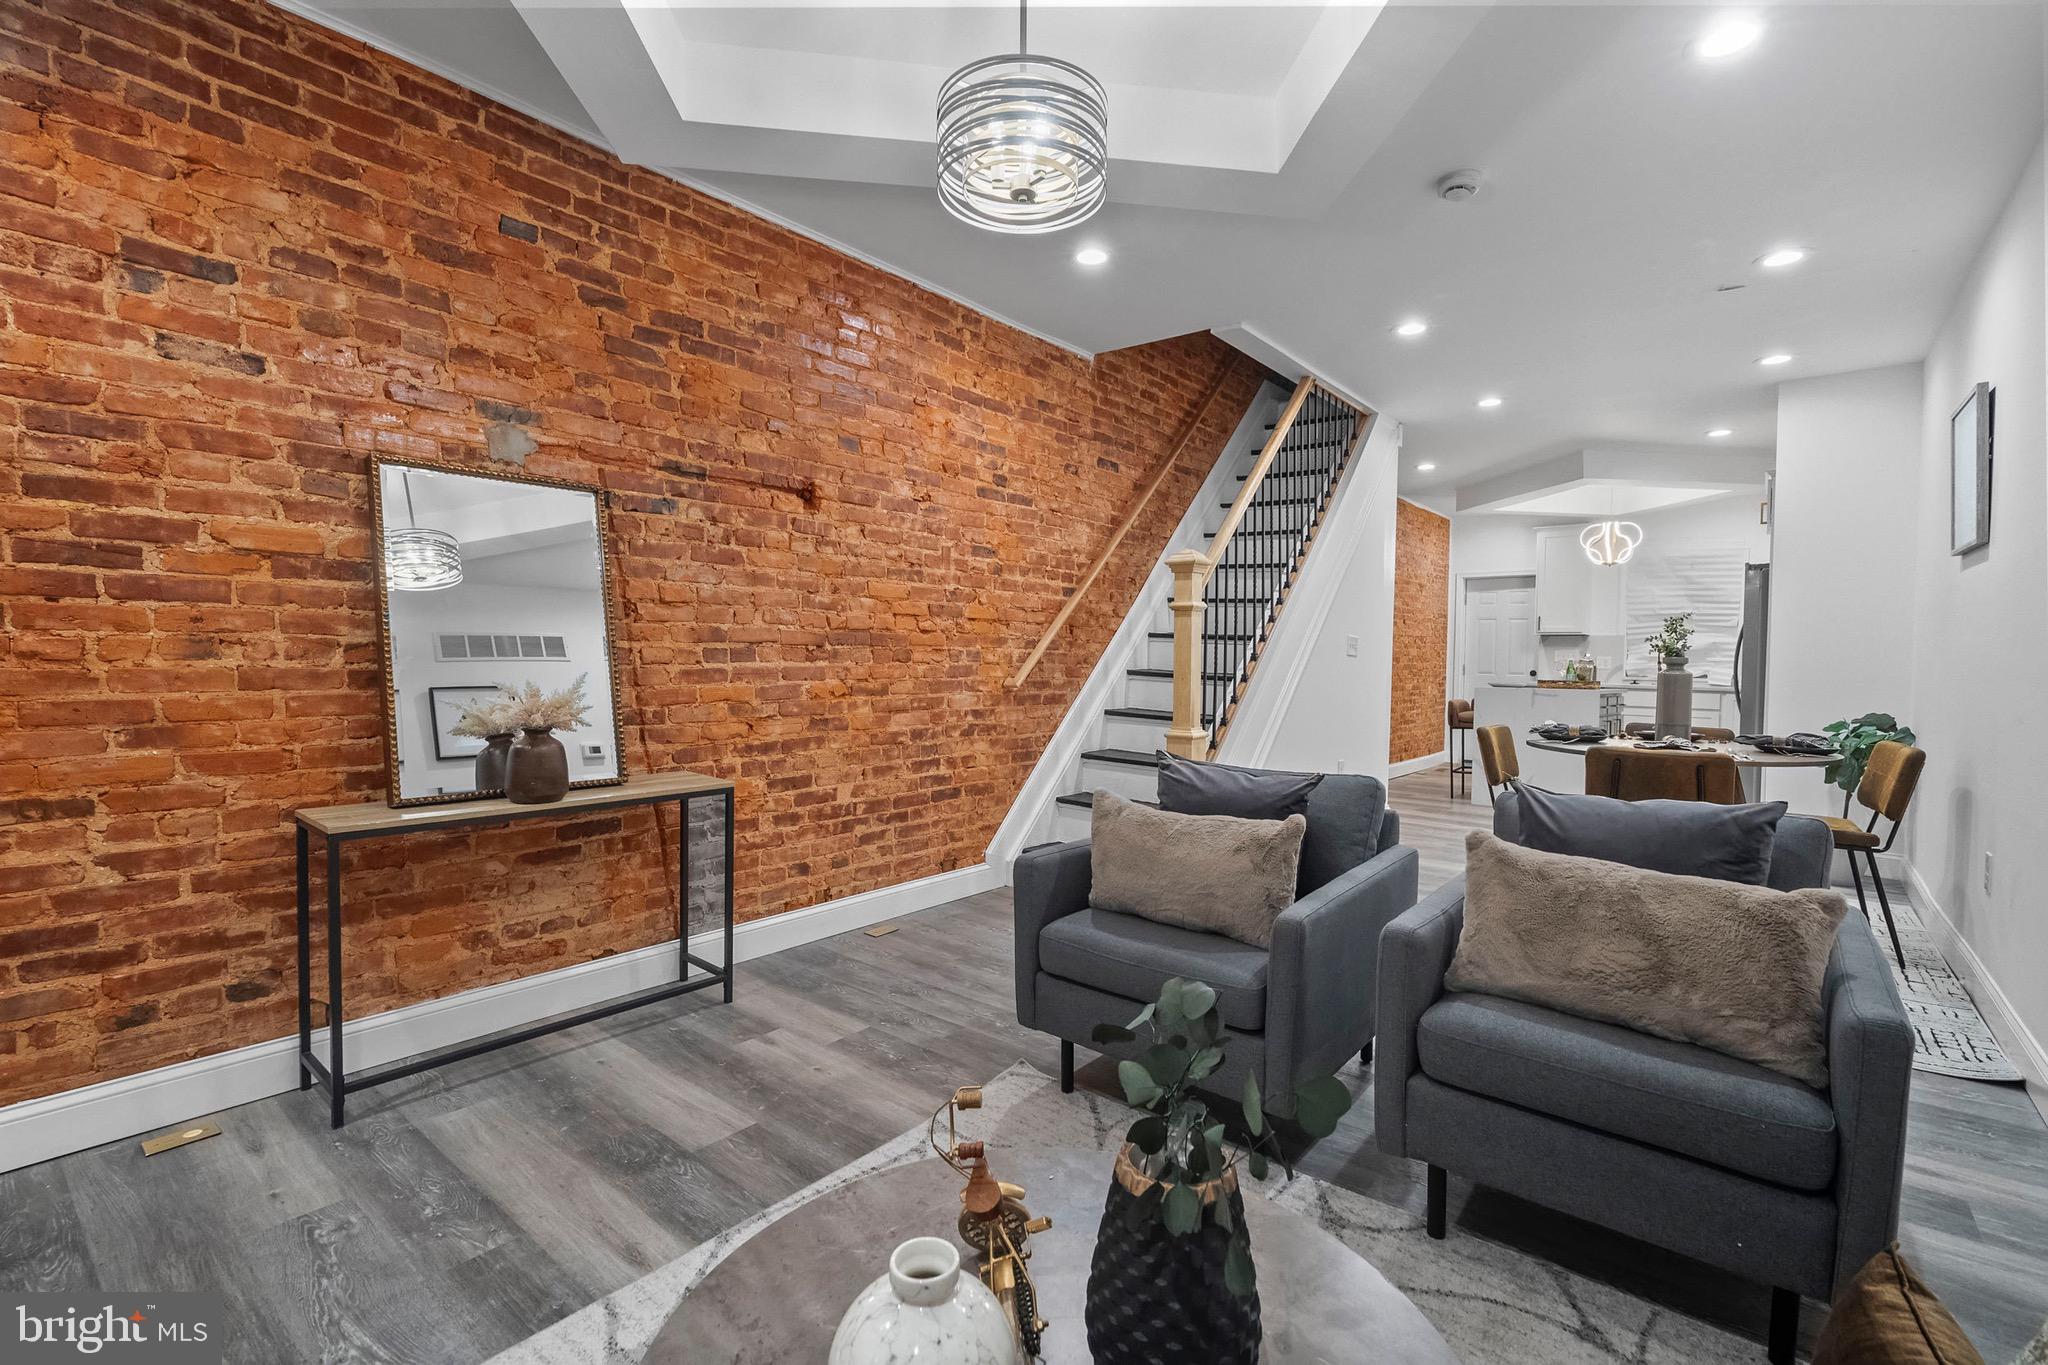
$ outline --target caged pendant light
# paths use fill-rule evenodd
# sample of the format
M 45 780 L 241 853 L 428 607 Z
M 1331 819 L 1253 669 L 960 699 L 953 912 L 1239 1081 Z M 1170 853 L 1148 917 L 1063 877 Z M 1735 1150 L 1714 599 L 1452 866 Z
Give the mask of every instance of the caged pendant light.
M 953 73 L 940 87 L 937 103 L 937 189 L 943 206 L 957 218 L 978 227 L 1016 234 L 1055 232 L 1088 219 L 1105 202 L 1108 155 L 1106 98 L 1103 86 L 1082 68 L 1055 58 L 1028 55 L 1026 0 L 1020 0 L 1018 52 L 974 61 Z
M 442 530 L 420 527 L 417 523 L 410 488 L 410 473 L 401 470 L 409 526 L 387 529 L 384 534 L 384 559 L 387 583 L 392 590 L 411 591 L 439 590 L 459 585 L 464 579 L 459 543 L 455 536 Z

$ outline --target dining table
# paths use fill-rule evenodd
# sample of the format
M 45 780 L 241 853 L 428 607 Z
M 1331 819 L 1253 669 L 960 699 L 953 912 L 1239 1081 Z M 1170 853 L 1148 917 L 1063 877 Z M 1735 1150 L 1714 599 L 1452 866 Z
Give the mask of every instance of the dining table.
M 1749 745 L 1731 741 L 1696 741 L 1695 751 L 1725 753 L 1742 769 L 1781 768 L 1785 769 L 1826 767 L 1838 760 L 1840 754 L 1791 754 L 1768 752 Z M 1527 747 L 1557 753 L 1580 753 L 1592 750 L 1635 749 L 1656 749 L 1656 742 L 1631 736 L 1612 736 L 1597 742 L 1546 739 L 1532 734 L 1524 737 L 1522 741 Z

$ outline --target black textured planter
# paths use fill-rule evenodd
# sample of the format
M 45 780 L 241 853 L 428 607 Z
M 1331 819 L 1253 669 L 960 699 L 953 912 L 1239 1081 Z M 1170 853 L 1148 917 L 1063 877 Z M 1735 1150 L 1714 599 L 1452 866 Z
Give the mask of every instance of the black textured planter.
M 1186 1236 L 1170 1235 L 1160 1219 L 1157 1196 L 1140 1198 L 1155 1182 L 1132 1166 L 1128 1145 L 1118 1155 L 1095 1248 L 1086 1293 L 1085 1318 L 1089 1347 L 1098 1365 L 1256 1365 L 1261 1341 L 1260 1303 L 1256 1292 L 1240 1298 L 1226 1287 L 1224 1269 L 1229 1236 L 1215 1221 L 1209 1206 L 1218 1197 L 1227 1200 L 1235 1221 L 1241 1222 L 1244 1208 L 1234 1172 L 1204 1188 L 1204 1214 L 1197 1232 Z
M 505 789 L 506 796 L 512 803 L 533 804 L 552 802 L 562 799 L 569 787 L 567 755 L 563 744 L 548 730 L 525 729 L 513 743 L 509 752 Z
M 486 747 L 475 756 L 475 790 L 482 792 L 496 792 L 505 789 L 510 752 L 513 736 L 509 733 L 487 736 L 485 741 Z

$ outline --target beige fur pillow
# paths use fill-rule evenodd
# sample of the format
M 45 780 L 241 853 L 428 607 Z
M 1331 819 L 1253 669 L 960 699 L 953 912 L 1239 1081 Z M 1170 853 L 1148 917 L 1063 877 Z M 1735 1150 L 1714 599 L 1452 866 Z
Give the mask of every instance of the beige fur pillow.
M 1847 909 L 1840 894 L 1820 888 L 1790 892 L 1728 881 L 1648 871 L 1602 860 L 1536 851 L 1478 832 L 1468 835 L 1465 927 L 1444 984 L 1451 989 L 1508 997 L 1710 1048 L 1823 1088 L 1829 1082 L 1820 991 L 1837 928 Z
M 1091 903 L 1095 908 L 1124 912 L 1180 927 L 1209 931 L 1262 947 L 1269 946 L 1273 921 L 1293 902 L 1305 820 L 1299 813 L 1282 820 L 1256 820 L 1227 816 L 1168 813 L 1098 790 L 1092 806 Z

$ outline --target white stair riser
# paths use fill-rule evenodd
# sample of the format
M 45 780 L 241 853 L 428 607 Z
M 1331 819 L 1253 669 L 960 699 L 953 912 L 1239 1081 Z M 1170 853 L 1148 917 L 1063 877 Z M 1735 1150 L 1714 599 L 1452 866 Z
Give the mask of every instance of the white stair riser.
M 1148 638 L 1142 653 L 1143 667 L 1159 669 L 1168 669 L 1172 668 L 1173 640 Z
M 1057 804 L 1054 811 L 1051 839 L 1063 842 L 1090 837 L 1092 830 L 1092 815 L 1088 808 Z
M 1131 707 L 1170 710 L 1172 703 L 1172 681 L 1168 678 L 1151 678 L 1131 677 L 1126 679 L 1125 705 Z
M 1157 769 L 1117 763 L 1084 760 L 1080 765 L 1078 790 L 1087 792 L 1106 790 L 1133 800 L 1157 801 Z
M 1152 753 L 1163 749 L 1168 723 L 1126 717 L 1104 716 L 1102 724 L 1102 747 L 1116 748 Z

